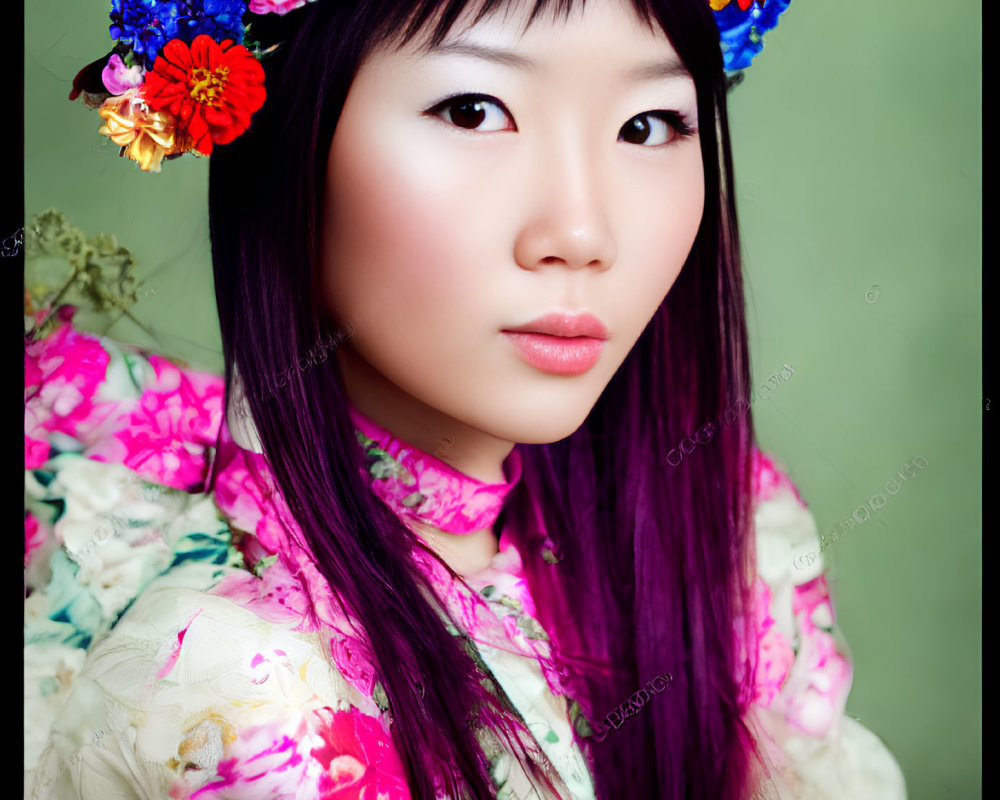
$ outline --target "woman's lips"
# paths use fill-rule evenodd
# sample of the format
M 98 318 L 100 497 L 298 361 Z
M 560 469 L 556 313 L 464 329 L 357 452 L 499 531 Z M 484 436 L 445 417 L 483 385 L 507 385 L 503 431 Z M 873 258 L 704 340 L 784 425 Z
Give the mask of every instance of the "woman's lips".
M 591 314 L 570 314 L 558 312 L 551 312 L 523 325 L 501 331 L 512 343 L 523 360 L 530 365 L 551 374 L 573 375 L 580 374 L 592 368 L 599 359 L 607 333 L 605 326 Z
M 598 362 L 604 341 L 589 337 L 564 337 L 538 333 L 503 331 L 502 333 L 513 343 L 522 359 L 530 365 L 549 373 L 568 375 L 582 374 L 591 368 Z

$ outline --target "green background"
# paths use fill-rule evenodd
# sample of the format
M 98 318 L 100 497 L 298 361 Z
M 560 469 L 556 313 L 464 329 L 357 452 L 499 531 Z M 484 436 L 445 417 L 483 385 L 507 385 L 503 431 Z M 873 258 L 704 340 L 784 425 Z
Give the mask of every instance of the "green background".
M 983 405 L 981 375 L 981 9 L 974 0 L 794 1 L 730 103 L 756 383 L 788 363 L 793 376 L 753 401 L 760 444 L 780 457 L 825 532 L 878 492 L 905 462 L 922 455 L 929 462 L 874 517 L 828 549 L 839 622 L 852 649 L 856 673 L 847 711 L 885 740 L 901 763 L 912 800 L 981 797 L 981 425 Z M 134 311 L 154 335 L 154 341 L 125 319 L 108 331 L 117 338 L 150 346 L 216 372 L 222 365 L 212 288 L 206 206 L 207 160 L 186 157 L 169 163 L 158 177 L 141 173 L 98 131 L 98 114 L 66 99 L 75 72 L 110 48 L 106 0 L 29 0 L 26 5 L 26 209 L 29 216 L 54 205 L 86 233 L 111 232 L 139 258 L 142 284 Z

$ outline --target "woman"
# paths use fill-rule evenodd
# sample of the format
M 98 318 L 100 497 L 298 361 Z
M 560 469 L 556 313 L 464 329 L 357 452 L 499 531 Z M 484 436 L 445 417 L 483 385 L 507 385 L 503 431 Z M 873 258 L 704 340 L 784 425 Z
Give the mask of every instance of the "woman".
M 252 121 L 227 106 L 227 86 L 260 100 L 255 70 L 226 43 L 165 46 L 149 71 L 149 108 L 204 122 L 177 130 L 177 147 L 212 151 L 210 204 L 216 287 L 226 363 L 226 423 L 222 422 L 219 381 L 79 335 L 67 323 L 29 349 L 29 432 L 50 449 L 36 457 L 37 497 L 64 512 L 47 520 L 64 542 L 76 509 L 74 474 L 103 461 L 111 531 L 67 548 L 77 568 L 109 543 L 159 547 L 126 614 L 111 602 L 31 780 L 38 796 L 367 797 L 903 797 L 899 770 L 877 739 L 841 715 L 851 679 L 818 563 L 791 577 L 792 553 L 815 539 L 815 527 L 787 479 L 754 446 L 745 401 L 750 385 L 719 33 L 706 2 L 422 3 L 316 3 L 249 28 L 260 44 L 267 100 Z M 114 396 L 110 379 L 124 373 L 135 386 Z M 79 389 L 76 405 L 55 396 L 69 382 Z M 667 454 L 696 439 L 679 464 Z M 213 500 L 226 527 L 210 518 Z

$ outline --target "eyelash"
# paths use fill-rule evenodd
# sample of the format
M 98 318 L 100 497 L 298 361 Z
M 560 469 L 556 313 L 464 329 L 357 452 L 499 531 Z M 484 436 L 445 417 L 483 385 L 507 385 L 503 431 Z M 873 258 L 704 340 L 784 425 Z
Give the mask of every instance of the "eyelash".
M 680 112 L 672 110 L 654 110 L 643 112 L 633 116 L 622 126 L 622 130 L 634 120 L 642 118 L 650 118 L 659 120 L 667 124 L 674 131 L 674 137 L 668 142 L 663 145 L 652 145 L 656 146 L 665 146 L 692 136 L 698 132 L 695 128 L 687 124 L 684 117 Z M 622 136 L 620 132 L 618 141 L 622 141 Z
M 500 110 L 515 132 L 517 128 L 510 112 L 500 100 L 490 95 L 479 93 L 464 93 L 451 96 L 440 101 L 430 108 L 425 113 L 432 116 L 443 118 L 444 112 L 461 104 L 489 104 Z M 665 146 L 697 134 L 697 129 L 689 125 L 681 113 L 673 110 L 651 110 L 634 115 L 622 126 L 622 130 L 634 120 L 641 118 L 651 118 L 665 122 L 673 131 L 675 135 L 666 143 L 652 147 Z M 444 122 L 466 130 L 476 131 L 478 127 L 468 128 L 458 125 L 448 118 Z M 624 141 L 620 131 L 618 141 Z
M 462 93 L 444 99 L 428 109 L 425 113 L 432 116 L 442 117 L 443 112 L 449 109 L 454 108 L 462 104 L 471 104 L 478 103 L 492 105 L 499 109 L 516 132 L 517 128 L 512 116 L 504 104 L 496 98 L 487 94 L 475 93 Z M 464 130 L 476 130 L 476 128 L 464 128 L 446 119 L 445 121 Z

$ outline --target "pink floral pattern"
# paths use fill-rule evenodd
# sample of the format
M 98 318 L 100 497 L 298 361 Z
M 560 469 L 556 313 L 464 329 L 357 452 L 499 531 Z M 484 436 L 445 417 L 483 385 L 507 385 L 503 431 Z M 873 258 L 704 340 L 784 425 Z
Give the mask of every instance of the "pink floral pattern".
M 755 612 L 757 639 L 757 650 L 755 691 L 751 701 L 764 707 L 768 707 L 780 691 L 788 676 L 795 659 L 794 650 L 787 640 L 775 627 L 775 621 L 770 611 L 771 601 L 771 593 L 765 582 L 758 577 L 754 584 L 755 596 Z
M 48 459 L 50 451 L 50 447 L 48 442 L 44 440 L 38 439 L 25 435 L 24 440 L 24 456 L 26 469 L 35 469 L 41 467 Z
M 110 357 L 96 338 L 77 332 L 71 325 L 73 308 L 67 307 L 57 312 L 61 322 L 46 339 L 28 342 L 25 348 L 26 460 L 29 440 L 46 439 L 49 432 L 63 433 L 84 442 L 92 441 L 101 425 L 118 404 L 100 401 L 98 389 L 105 377 Z
M 292 515 L 276 487 L 275 481 L 262 455 L 238 448 L 224 427 L 219 440 L 219 465 L 214 480 L 216 503 L 235 529 L 254 534 L 240 544 L 249 565 L 268 564 L 260 574 L 261 579 L 278 582 L 265 593 L 261 592 L 258 605 L 277 602 L 283 607 L 278 615 L 285 615 L 292 610 L 300 616 L 300 629 L 313 631 L 324 625 L 333 628 L 346 627 L 338 602 L 325 579 L 321 575 Z M 219 587 L 220 592 L 237 591 L 236 582 L 228 582 Z
M 78 332 L 72 326 L 73 309 L 67 306 L 57 312 L 61 323 L 47 338 L 25 344 L 25 462 L 35 466 L 47 456 L 47 433 L 58 432 L 79 441 L 86 449 L 85 454 L 99 461 L 124 464 L 148 480 L 180 490 L 201 491 L 208 473 L 210 449 L 217 441 L 222 415 L 223 380 L 217 376 L 181 369 L 155 354 L 147 359 L 156 375 L 137 399 L 122 398 L 102 400 L 101 388 L 106 378 L 110 355 L 97 338 Z M 115 427 L 110 436 L 107 425 Z
M 791 728 L 807 736 L 827 737 L 843 713 L 853 677 L 851 664 L 842 645 L 836 640 L 834 612 L 825 575 L 820 575 L 805 583 L 795 585 L 790 558 L 781 573 L 791 599 L 794 636 L 779 631 L 775 619 L 773 592 L 758 576 L 755 587 L 755 608 L 757 651 L 753 702 L 763 707 L 778 707 Z M 768 456 L 754 449 L 754 481 L 757 503 L 793 503 L 802 508 L 806 506 L 792 481 Z
M 208 784 L 191 795 L 192 800 L 264 798 L 271 800 L 349 800 L 404 800 L 410 796 L 402 763 L 379 721 L 354 709 L 339 712 L 325 707 L 284 715 L 276 722 L 242 729 L 227 749 L 227 757 L 218 764 L 219 779 Z
M 793 609 L 801 637 L 797 667 L 802 673 L 801 682 L 805 684 L 790 700 L 787 716 L 790 722 L 803 733 L 813 736 L 825 736 L 843 712 L 853 677 L 853 667 L 838 646 L 834 636 L 834 613 L 825 576 L 820 575 L 808 583 L 796 586 L 794 592 Z
M 315 632 L 320 626 L 314 616 L 309 594 L 301 579 L 289 571 L 284 560 L 278 559 L 261 571 L 260 577 L 248 572 L 231 574 L 210 590 L 211 594 L 230 599 L 242 607 L 250 609 L 262 619 L 277 624 L 291 624 L 294 630 L 305 632 Z
M 148 479 L 170 487 L 190 491 L 200 491 L 204 486 L 209 466 L 208 451 L 217 441 L 222 416 L 223 384 L 219 377 L 190 370 L 183 371 L 165 359 L 152 354 L 148 361 L 155 371 L 156 380 L 155 387 L 144 391 L 138 403 L 106 445 L 90 452 L 95 459 L 122 463 Z
M 37 518 L 31 512 L 25 512 L 25 537 L 24 564 L 26 568 L 31 562 L 33 555 L 39 550 L 46 540 L 46 535 L 44 531 L 40 526 Z
M 807 504 L 802 499 L 797 489 L 788 476 L 780 469 L 776 465 L 773 459 L 755 447 L 753 451 L 753 482 L 755 495 L 759 501 L 767 501 L 783 488 L 791 491 L 800 505 L 805 508 Z
M 372 469 L 371 490 L 402 518 L 430 523 L 441 530 L 456 534 L 467 534 L 490 527 L 497 518 L 506 496 L 521 477 L 521 454 L 515 447 L 504 466 L 508 476 L 505 482 L 488 484 L 462 474 L 443 461 L 418 449 L 399 439 L 352 407 L 351 414 L 355 426 L 372 444 L 365 444 L 365 449 L 379 460 Z
M 203 596 L 223 597 L 262 626 L 324 643 L 340 677 L 360 694 L 347 710 L 334 710 L 311 695 L 252 719 L 254 723 L 226 731 L 224 751 L 194 785 L 178 777 L 171 796 L 203 798 L 378 798 L 386 800 L 409 797 L 403 769 L 375 699 L 377 688 L 372 651 L 363 632 L 349 619 L 317 567 L 262 455 L 238 447 L 224 424 L 222 378 L 179 367 L 158 356 L 126 356 L 133 393 L 108 389 L 109 362 L 122 352 L 72 328 L 71 311 L 61 311 L 61 324 L 46 339 L 25 345 L 25 464 L 35 470 L 50 460 L 52 432 L 74 438 L 92 460 L 125 465 L 150 482 L 198 494 L 208 489 L 238 540 L 247 570 L 223 569 Z M 852 666 L 835 640 L 833 610 L 824 576 L 785 591 L 756 578 L 749 636 L 740 637 L 757 657 L 750 703 L 781 710 L 792 728 L 814 737 L 827 736 L 844 708 Z M 412 556 L 460 629 L 483 648 L 521 655 L 538 666 L 551 694 L 565 695 L 567 677 L 555 666 L 548 638 L 539 624 L 518 551 L 505 530 L 491 566 L 463 580 L 454 578 L 437 559 L 417 547 Z M 371 489 L 405 519 L 421 519 L 456 533 L 469 532 L 491 526 L 522 468 L 516 448 L 506 465 L 507 482 L 488 485 L 460 474 L 443 462 L 399 440 L 354 410 L 352 414 L 368 452 L 379 451 L 379 468 L 372 473 Z M 754 449 L 753 476 L 757 502 L 793 502 L 806 507 L 792 482 L 770 457 Z M 273 644 L 248 659 L 253 686 L 274 685 L 273 663 L 285 664 L 285 673 L 302 678 L 310 664 Z M 162 643 L 158 666 L 160 680 L 177 679 L 187 631 L 200 612 L 179 620 L 175 639 Z M 25 513 L 25 564 L 41 551 L 47 536 L 38 518 Z M 794 620 L 794 633 L 781 629 L 778 620 Z M 791 613 L 775 604 L 792 599 Z

